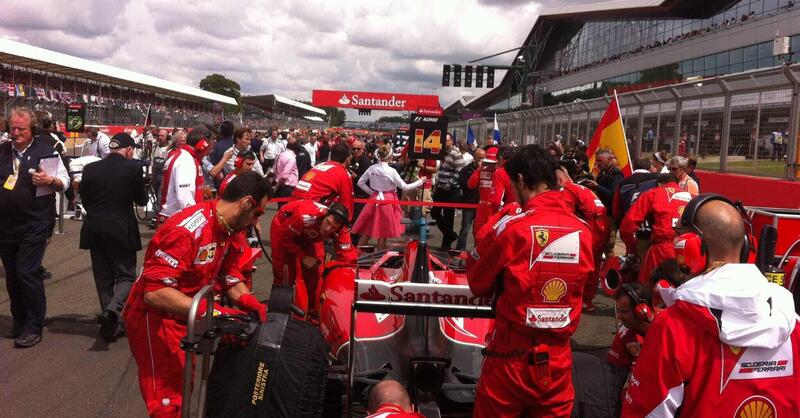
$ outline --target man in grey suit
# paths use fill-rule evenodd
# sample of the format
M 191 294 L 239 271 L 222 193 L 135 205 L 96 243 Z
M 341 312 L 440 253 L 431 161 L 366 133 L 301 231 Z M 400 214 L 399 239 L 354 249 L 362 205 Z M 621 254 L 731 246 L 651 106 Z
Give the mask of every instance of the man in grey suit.
M 84 169 L 80 189 L 82 199 L 87 215 L 81 229 L 80 248 L 90 250 L 94 278 L 100 302 L 102 313 L 98 320 L 101 326 L 99 335 L 107 342 L 115 342 L 121 331 L 120 316 L 135 278 L 136 254 L 142 248 L 138 225 L 134 212 L 134 202 L 140 206 L 146 204 L 145 182 L 141 163 L 132 159 L 137 145 L 131 136 L 125 133 L 118 133 L 109 142 L 111 153 L 104 159 L 87 165 Z

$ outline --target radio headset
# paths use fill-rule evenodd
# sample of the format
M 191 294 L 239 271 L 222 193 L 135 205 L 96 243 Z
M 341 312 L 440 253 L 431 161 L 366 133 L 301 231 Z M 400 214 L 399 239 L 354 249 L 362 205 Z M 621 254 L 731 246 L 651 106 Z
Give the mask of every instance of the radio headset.
M 706 270 L 708 266 L 708 250 L 703 237 L 703 231 L 698 228 L 695 222 L 697 213 L 702 206 L 711 201 L 721 201 L 727 203 L 741 212 L 740 208 L 733 202 L 729 199 L 721 195 L 712 193 L 706 193 L 699 195 L 690 201 L 685 208 L 680 220 L 681 228 L 688 230 L 688 232 L 683 233 L 675 240 L 675 251 L 677 260 L 682 269 L 688 270 L 690 274 L 699 274 Z M 740 263 L 747 263 L 750 250 L 749 240 L 746 233 L 744 239 L 744 244 L 741 249 L 740 258 Z
M 622 283 L 621 287 L 629 297 L 635 305 L 633 309 L 635 317 L 643 321 L 650 322 L 654 320 L 655 315 L 654 311 L 650 306 L 648 302 L 639 296 L 637 289 L 630 283 Z

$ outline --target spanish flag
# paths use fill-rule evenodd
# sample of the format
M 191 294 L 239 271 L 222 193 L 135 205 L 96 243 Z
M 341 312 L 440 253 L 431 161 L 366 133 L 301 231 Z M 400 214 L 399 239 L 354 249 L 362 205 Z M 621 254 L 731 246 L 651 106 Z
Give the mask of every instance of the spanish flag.
M 605 148 L 610 149 L 616 157 L 618 166 L 626 178 L 632 174 L 632 168 L 630 156 L 617 98 L 615 91 L 614 96 L 599 123 L 587 148 L 587 155 L 589 159 L 589 166 L 590 170 L 594 170 L 595 162 L 595 154 L 597 150 Z

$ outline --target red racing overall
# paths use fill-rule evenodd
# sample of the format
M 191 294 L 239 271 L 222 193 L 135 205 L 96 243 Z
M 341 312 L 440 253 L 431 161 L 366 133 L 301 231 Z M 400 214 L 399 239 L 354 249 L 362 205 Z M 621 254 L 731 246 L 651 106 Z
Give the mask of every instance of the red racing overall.
M 482 227 L 488 223 L 491 216 L 497 213 L 506 204 L 514 202 L 515 198 L 509 177 L 505 170 L 501 167 L 494 170 L 483 168 L 474 171 L 467 183 L 467 187 L 473 189 L 478 188 L 479 194 L 479 199 L 478 206 L 473 223 L 473 236 L 477 236 Z
M 304 174 L 297 184 L 291 197 L 299 199 L 307 199 L 321 203 L 326 206 L 336 202 L 340 203 L 347 208 L 350 219 L 348 221 L 353 221 L 354 209 L 354 205 L 353 182 L 346 168 L 336 161 L 328 161 L 316 165 L 311 170 Z
M 562 191 L 566 207 L 586 222 L 592 235 L 592 245 L 595 267 L 594 273 L 588 278 L 584 291 L 583 300 L 587 305 L 591 303 L 597 291 L 600 267 L 600 259 L 608 242 L 611 228 L 606 209 L 602 202 L 590 189 L 572 182 L 568 182 L 563 186 Z
M 219 224 L 216 215 L 216 199 L 185 208 L 172 216 L 160 227 L 148 245 L 142 273 L 133 286 L 123 314 L 125 320 L 130 348 L 139 370 L 139 384 L 149 415 L 156 417 L 180 416 L 185 353 L 179 347 L 180 341 L 186 334 L 186 318 L 161 311 L 146 304 L 144 300 L 145 293 L 168 287 L 175 289 L 191 297 L 206 285 L 218 280 L 224 291 L 242 281 L 239 265 L 241 254 L 233 249 L 233 240 L 242 238 L 241 234 L 229 235 L 225 228 Z
M 649 286 L 650 275 L 664 261 L 675 258 L 673 242 L 676 235 L 673 228 L 682 215 L 683 209 L 693 197 L 687 192 L 681 191 L 676 183 L 671 182 L 661 186 L 647 191 L 641 194 L 627 212 L 620 226 L 620 235 L 626 246 L 626 253 L 635 255 L 637 241 L 635 233 L 639 227 L 646 219 L 650 219 L 652 227 L 651 242 L 639 271 L 638 282 Z
M 292 201 L 281 207 L 271 222 L 270 235 L 274 283 L 286 286 L 296 284 L 296 289 L 295 293 L 298 298 L 295 304 L 304 311 L 308 311 L 309 303 L 306 296 L 308 289 L 320 290 L 317 284 L 320 278 L 320 269 L 309 270 L 302 268 L 301 262 L 304 256 L 313 257 L 320 261 L 320 266 L 324 258 L 324 247 L 320 232 L 320 226 L 329 207 L 309 200 Z M 354 263 L 356 259 L 356 251 L 351 241 L 349 228 L 342 227 L 333 239 L 337 261 Z
M 495 331 L 487 338 L 486 356 L 478 385 L 474 413 L 474 417 L 508 417 L 531 416 L 570 417 L 574 396 L 571 374 L 572 357 L 568 340 L 576 329 L 581 312 L 581 297 L 586 280 L 593 270 L 592 239 L 589 229 L 563 205 L 562 192 L 546 191 L 529 200 L 520 214 L 505 217 L 496 223 L 467 258 L 467 275 L 472 293 L 481 296 L 497 294 Z

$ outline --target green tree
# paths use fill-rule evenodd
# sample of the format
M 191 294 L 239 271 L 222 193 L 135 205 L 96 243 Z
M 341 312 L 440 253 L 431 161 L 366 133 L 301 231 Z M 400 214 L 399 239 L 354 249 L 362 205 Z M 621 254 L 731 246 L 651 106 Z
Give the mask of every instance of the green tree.
M 338 126 L 342 126 L 346 120 L 346 116 L 344 111 L 340 109 L 336 108 L 332 108 L 324 108 L 329 120 L 329 125 L 333 127 Z
M 239 103 L 235 106 L 231 105 L 224 105 L 224 113 L 229 114 L 239 113 L 242 111 L 241 98 L 241 86 L 236 81 L 229 79 L 223 75 L 215 73 L 203 78 L 199 83 L 199 87 L 204 90 L 234 98 Z

